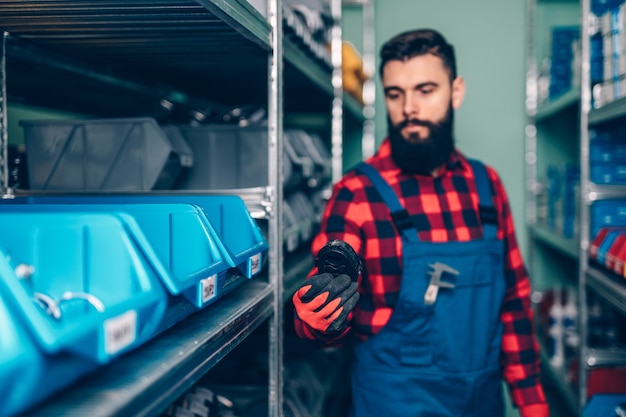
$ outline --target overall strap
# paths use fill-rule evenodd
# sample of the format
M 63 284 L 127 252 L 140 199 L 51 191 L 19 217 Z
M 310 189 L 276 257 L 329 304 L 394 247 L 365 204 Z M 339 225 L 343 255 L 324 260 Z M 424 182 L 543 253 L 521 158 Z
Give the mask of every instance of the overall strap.
M 366 176 L 370 180 L 389 209 L 391 213 L 392 220 L 404 240 L 418 242 L 417 231 L 408 213 L 401 204 L 396 194 L 388 183 L 384 179 L 376 169 L 366 162 L 360 162 L 355 168 L 356 171 Z
M 484 164 L 479 161 L 472 159 L 468 159 L 471 165 L 474 173 L 477 189 L 479 196 L 479 214 L 483 226 L 484 238 L 495 238 L 497 235 L 497 218 L 498 214 L 496 209 L 493 204 L 491 186 Z

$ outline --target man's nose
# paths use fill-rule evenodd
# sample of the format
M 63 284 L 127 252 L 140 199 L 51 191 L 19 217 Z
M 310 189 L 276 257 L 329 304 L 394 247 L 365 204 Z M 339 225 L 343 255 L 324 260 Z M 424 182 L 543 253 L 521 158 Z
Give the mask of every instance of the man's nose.
M 419 104 L 414 94 L 407 94 L 404 101 L 403 106 L 403 112 L 405 116 L 414 116 L 418 114 L 419 110 Z

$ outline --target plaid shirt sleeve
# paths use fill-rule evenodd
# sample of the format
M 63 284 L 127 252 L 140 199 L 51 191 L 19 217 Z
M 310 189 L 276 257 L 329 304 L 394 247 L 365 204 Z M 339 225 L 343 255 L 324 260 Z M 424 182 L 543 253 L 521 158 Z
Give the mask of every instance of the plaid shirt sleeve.
M 361 240 L 359 232 L 359 227 L 356 223 L 352 222 L 348 214 L 353 198 L 353 194 L 351 190 L 343 185 L 347 181 L 344 179 L 334 186 L 333 190 L 333 194 L 325 210 L 322 220 L 321 232 L 314 239 L 311 246 L 311 251 L 313 256 L 329 241 L 335 239 L 339 239 L 344 241 L 351 245 L 356 252 L 360 254 L 361 244 Z M 294 323 L 296 334 L 302 338 L 312 340 L 325 347 L 337 347 L 342 345 L 342 340 L 350 332 L 350 327 L 340 334 L 328 334 L 315 330 L 299 319 L 296 313 L 294 316 Z M 328 223 L 333 223 L 333 219 L 341 219 L 342 226 L 333 231 L 329 231 Z M 315 266 L 308 274 L 308 278 L 317 273 L 317 269 Z M 347 319 L 352 322 L 353 315 L 351 312 Z
M 503 368 L 503 375 L 509 387 L 513 403 L 522 410 L 528 406 L 547 402 L 540 380 L 540 361 L 539 348 L 533 324 L 533 312 L 530 301 L 531 286 L 527 271 L 525 266 L 516 240 L 514 224 L 506 192 L 504 187 L 495 171 L 490 169 L 489 173 L 494 189 L 497 202 L 496 206 L 502 207 L 502 214 L 505 248 L 505 275 L 507 288 L 501 314 L 501 318 L 504 327 L 503 333 L 501 359 Z

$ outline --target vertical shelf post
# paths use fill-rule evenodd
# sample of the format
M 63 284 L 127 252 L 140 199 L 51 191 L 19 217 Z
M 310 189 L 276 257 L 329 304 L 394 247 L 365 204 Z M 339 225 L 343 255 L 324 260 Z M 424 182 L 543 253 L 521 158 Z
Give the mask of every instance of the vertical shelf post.
M 283 354 L 284 319 L 283 314 L 284 301 L 283 296 L 284 291 L 283 274 L 283 229 L 282 225 L 283 183 L 282 179 L 283 149 L 283 61 L 282 0 L 269 0 L 268 5 L 268 14 L 272 28 L 271 37 L 272 49 L 268 64 L 268 136 L 269 148 L 268 167 L 270 198 L 270 214 L 268 227 L 269 253 L 269 280 L 274 293 L 273 304 L 273 314 L 269 326 L 269 389 L 268 408 L 269 416 L 282 417 L 284 412 L 283 407 L 283 375 L 284 371 Z
M 375 100 L 376 84 L 374 78 L 376 72 L 375 63 L 375 12 L 373 0 L 365 0 L 362 7 L 363 15 L 363 57 L 364 69 L 367 79 L 364 84 L 363 89 L 363 115 L 365 119 L 363 125 L 362 152 L 362 157 L 364 160 L 374 155 L 376 149 L 375 126 Z
M 2 193 L 4 196 L 7 192 L 9 185 L 8 160 L 8 154 L 7 99 L 6 76 L 6 40 L 8 36 L 8 32 L 4 31 L 0 43 L 0 127 L 0 182 L 2 189 Z
M 581 413 L 586 403 L 587 389 L 587 370 L 586 359 L 588 347 L 588 329 L 587 288 L 588 250 L 590 242 L 590 206 L 592 202 L 590 192 L 591 188 L 589 158 L 589 141 L 588 118 L 591 105 L 590 46 L 591 24 L 591 9 L 590 0 L 581 0 L 581 16 L 582 22 L 580 35 L 581 41 L 581 60 L 582 66 L 581 70 L 580 135 L 580 186 L 582 201 L 579 201 L 579 265 L 578 288 L 578 317 L 580 342 L 579 363 L 579 410 Z
M 333 89 L 331 134 L 332 174 L 332 182 L 335 183 L 340 180 L 343 173 L 343 100 L 342 49 L 342 30 L 341 26 L 342 8 L 342 0 L 331 0 L 331 15 L 333 21 L 331 31 L 331 54 L 332 72 L 331 81 Z

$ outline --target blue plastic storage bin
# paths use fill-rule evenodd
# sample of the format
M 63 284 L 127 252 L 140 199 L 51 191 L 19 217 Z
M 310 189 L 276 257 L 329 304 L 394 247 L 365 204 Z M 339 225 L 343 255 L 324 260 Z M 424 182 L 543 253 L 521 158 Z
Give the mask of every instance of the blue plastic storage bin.
M 147 242 L 133 218 L 123 213 L 21 213 L 1 212 L 0 217 L 0 250 L 4 251 L 6 265 L 0 284 L 0 294 L 7 300 L 43 351 L 52 354 L 69 352 L 99 363 L 105 363 L 122 353 L 140 345 L 157 333 L 167 305 L 166 292 L 145 249 Z
M 122 205 L 104 204 L 45 204 L 10 204 L 0 205 L 0 212 L 96 212 L 111 213 L 122 212 L 128 214 L 134 219 L 144 235 L 148 244 L 143 248 L 169 292 L 174 295 L 182 295 L 197 308 L 203 308 L 221 296 L 228 281 L 227 274 L 231 261 L 225 247 L 203 212 L 198 206 L 190 204 L 126 204 Z
M 115 119 L 72 120 L 24 120 L 19 123 L 24 129 L 24 135 L 26 144 L 30 185 L 31 189 L 90 191 L 113 190 L 135 191 L 157 189 L 171 189 L 183 172 L 193 166 L 193 153 L 180 133 L 176 131 L 165 132 L 153 118 L 121 118 Z
M 93 204 L 104 205 L 115 204 L 119 205 L 136 204 L 194 204 L 201 208 L 210 224 L 209 228 L 214 229 L 228 254 L 230 266 L 236 269 L 248 279 L 260 273 L 269 247 L 258 225 L 251 216 L 242 199 L 238 196 L 182 195 L 111 195 L 109 196 L 41 196 L 17 198 L 6 203 L 29 204 Z
M 17 318 L 15 313 L 11 311 L 3 296 L 0 297 L 0 415 L 13 415 L 24 409 L 32 401 L 32 397 L 38 393 L 33 390 L 39 383 L 40 370 L 42 369 L 42 356 L 39 352 L 31 337 Z M 0 259 L 0 280 L 7 274 L 8 269 L 3 255 Z
M 596 394 L 588 401 L 584 408 L 583 415 L 585 417 L 615 417 L 618 415 L 616 411 L 617 407 L 621 404 L 626 404 L 626 394 Z
M 591 236 L 596 236 L 599 230 L 604 227 L 622 226 L 626 226 L 626 201 L 622 200 L 606 200 L 594 202 L 590 207 L 590 218 L 591 228 L 590 232 Z

